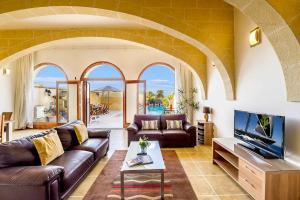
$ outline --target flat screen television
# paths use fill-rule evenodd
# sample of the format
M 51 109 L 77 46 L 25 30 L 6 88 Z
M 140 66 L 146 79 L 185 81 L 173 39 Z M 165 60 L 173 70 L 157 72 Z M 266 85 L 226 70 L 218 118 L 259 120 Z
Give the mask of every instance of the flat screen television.
M 234 115 L 234 137 L 235 137 L 245 142 L 240 144 L 252 150 L 266 158 L 284 158 L 284 143 L 285 121 L 285 116 L 279 116 L 263 114 L 253 113 L 243 111 L 235 110 Z

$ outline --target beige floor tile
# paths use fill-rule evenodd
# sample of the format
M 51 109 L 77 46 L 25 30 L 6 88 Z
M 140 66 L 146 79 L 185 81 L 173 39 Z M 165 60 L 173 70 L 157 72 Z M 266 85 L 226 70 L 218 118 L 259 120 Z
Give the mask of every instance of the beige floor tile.
M 96 179 L 96 177 L 88 177 L 90 176 L 86 177 L 84 181 L 81 182 L 81 183 L 75 190 L 72 194 L 71 196 L 76 196 L 74 197 L 81 196 L 83 197 L 88 191 Z
M 198 198 L 196 199 L 201 200 L 220 200 L 220 198 L 216 195 L 201 195 L 196 197 Z
M 70 200 L 81 200 L 85 197 L 81 196 L 71 196 L 67 199 Z
M 189 162 L 181 161 L 181 163 L 184 169 L 185 173 L 189 176 L 200 176 L 202 175 L 201 172 L 193 162 Z
M 191 152 L 190 154 L 189 152 L 189 155 L 193 161 L 211 161 L 212 159 L 212 155 L 208 153 L 195 152 Z
M 189 176 L 189 179 L 194 190 L 197 196 L 197 197 L 203 195 L 216 195 L 216 193 L 214 191 L 204 178 L 200 176 Z
M 177 155 L 180 161 L 192 161 L 192 159 L 189 154 L 190 153 L 184 152 L 179 152 L 176 150 Z
M 219 196 L 220 200 L 253 200 L 253 198 L 249 195 L 227 195 L 223 196 Z
M 201 174 L 206 175 L 225 175 L 225 173 L 219 166 L 215 165 L 212 164 L 212 161 L 198 161 L 194 162 L 196 166 L 201 172 Z
M 229 177 L 227 176 L 205 176 L 205 177 L 209 183 L 213 188 L 218 195 L 244 194 L 246 194 L 246 192 L 239 186 L 238 186 L 236 182 Z

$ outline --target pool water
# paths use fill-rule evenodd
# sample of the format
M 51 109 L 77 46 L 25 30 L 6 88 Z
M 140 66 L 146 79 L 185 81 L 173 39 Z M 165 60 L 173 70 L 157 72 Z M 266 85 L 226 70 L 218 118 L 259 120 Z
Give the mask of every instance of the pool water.
M 158 115 L 163 114 L 165 109 L 164 106 L 155 106 L 157 107 L 153 106 L 147 106 L 147 114 L 149 114 Z

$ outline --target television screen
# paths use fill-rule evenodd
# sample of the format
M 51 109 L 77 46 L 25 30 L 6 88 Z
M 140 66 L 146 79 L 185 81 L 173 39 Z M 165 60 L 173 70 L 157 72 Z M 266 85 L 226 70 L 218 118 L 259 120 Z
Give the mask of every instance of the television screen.
M 257 149 L 257 148 L 264 153 L 267 153 L 279 158 L 284 158 L 284 141 L 285 119 L 283 116 L 278 116 L 262 114 L 252 113 L 241 111 L 235 110 L 234 117 L 234 136 L 239 139 L 245 142 L 253 147 Z

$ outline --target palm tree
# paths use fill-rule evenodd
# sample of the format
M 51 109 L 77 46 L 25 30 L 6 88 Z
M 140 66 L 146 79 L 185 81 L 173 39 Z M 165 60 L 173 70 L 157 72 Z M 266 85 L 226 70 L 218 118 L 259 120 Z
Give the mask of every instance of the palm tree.
M 152 91 L 148 91 L 150 92 L 147 92 L 146 98 L 147 102 L 153 102 L 155 99 L 155 95 Z
M 157 90 L 156 95 L 156 99 L 162 100 L 164 97 L 164 91 L 162 90 Z

